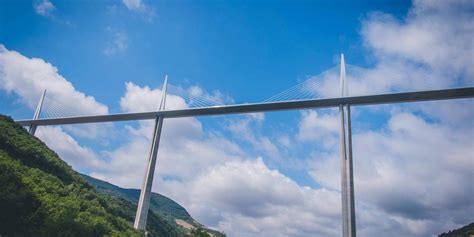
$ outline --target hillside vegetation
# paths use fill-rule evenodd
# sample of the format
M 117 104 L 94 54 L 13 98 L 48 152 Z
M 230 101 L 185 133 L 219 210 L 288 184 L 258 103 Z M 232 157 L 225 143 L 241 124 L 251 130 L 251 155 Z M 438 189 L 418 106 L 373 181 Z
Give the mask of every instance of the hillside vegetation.
M 58 157 L 56 153 L 48 148 L 43 142 L 27 133 L 25 129 L 15 123 L 8 117 L 0 115 L 0 235 L 4 237 L 15 236 L 144 236 L 141 232 L 134 230 L 131 224 L 134 218 L 136 206 L 125 199 L 117 198 L 98 192 L 67 164 Z M 172 225 L 162 217 L 150 210 L 147 227 L 153 236 L 185 236 L 183 229 Z
M 133 229 L 132 224 L 135 214 L 139 191 L 135 189 L 124 189 L 106 182 L 84 175 L 79 174 L 63 161 L 41 141 L 27 132 L 23 127 L 14 123 L 11 118 L 0 115 L 0 236 L 4 237 L 17 236 L 68 236 L 72 237 L 105 236 L 143 236 L 144 233 Z M 208 229 L 196 222 L 183 207 L 172 200 L 159 194 L 152 193 L 147 225 L 147 229 L 152 236 L 176 237 L 187 236 L 210 236 L 217 237 L 226 235 L 219 232 Z M 468 237 L 474 235 L 474 222 L 464 227 L 441 234 L 440 237 Z M 177 225 L 175 220 L 182 220 L 194 226 L 192 230 L 187 230 Z
M 469 237 L 474 236 L 474 222 L 472 223 L 470 223 L 470 224 L 455 230 L 450 231 L 446 233 L 442 233 L 439 237 Z
M 186 221 L 190 223 L 195 222 L 189 213 L 181 206 L 177 203 L 171 199 L 159 194 L 152 192 L 150 199 L 150 209 L 154 211 L 155 213 L 159 213 L 164 216 L 174 219 L 180 219 Z M 140 189 L 126 189 L 92 177 L 86 175 L 82 175 L 85 180 L 94 187 L 99 192 L 124 199 L 133 203 L 137 203 L 140 195 Z
M 191 230 L 187 228 L 186 232 L 187 234 L 198 237 L 199 236 L 225 237 L 226 235 L 222 233 L 205 227 L 193 219 L 186 209 L 171 199 L 157 193 L 152 192 L 150 199 L 150 209 L 165 219 L 172 225 L 178 226 L 176 221 L 183 221 L 193 227 L 195 228 Z M 103 193 L 116 197 L 124 199 L 133 203 L 138 203 L 140 192 L 138 189 L 126 189 L 86 175 L 83 175 L 84 179 L 90 184 L 95 187 L 97 191 Z

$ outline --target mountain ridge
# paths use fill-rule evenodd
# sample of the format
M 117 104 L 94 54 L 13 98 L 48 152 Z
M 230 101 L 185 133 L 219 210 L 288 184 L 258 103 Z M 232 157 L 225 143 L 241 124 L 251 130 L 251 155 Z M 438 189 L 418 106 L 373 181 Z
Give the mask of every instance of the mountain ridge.
M 210 229 L 196 221 L 187 211 L 186 209 L 172 199 L 158 193 L 152 192 L 150 198 L 150 210 L 160 215 L 171 223 L 178 225 L 188 230 L 195 229 L 199 229 L 215 237 L 222 237 L 226 235 L 216 230 Z M 108 194 L 112 196 L 122 198 L 133 203 L 138 203 L 140 193 L 140 189 L 134 189 L 124 188 L 102 180 L 83 174 L 81 174 L 83 178 L 93 186 L 94 186 L 97 191 Z
M 39 139 L 29 134 L 23 127 L 16 123 L 9 117 L 0 114 L 0 229 L 0 236 L 127 236 L 143 236 L 143 232 L 134 229 L 132 225 L 136 209 L 136 205 L 124 199 L 114 197 L 97 191 L 77 172 Z M 186 236 L 186 230 L 175 225 L 171 225 L 169 221 L 150 210 L 148 217 L 147 230 L 154 236 Z
M 182 220 L 194 222 L 195 221 L 187 211 L 186 209 L 179 204 L 173 200 L 165 196 L 158 193 L 152 192 L 150 199 L 150 209 L 156 212 L 161 212 L 162 214 L 169 215 Z M 123 188 L 119 186 L 106 181 L 105 181 L 83 174 L 80 175 L 90 184 L 95 187 L 97 191 L 105 193 L 128 200 L 132 202 L 138 203 L 140 193 L 140 189 L 127 188 Z

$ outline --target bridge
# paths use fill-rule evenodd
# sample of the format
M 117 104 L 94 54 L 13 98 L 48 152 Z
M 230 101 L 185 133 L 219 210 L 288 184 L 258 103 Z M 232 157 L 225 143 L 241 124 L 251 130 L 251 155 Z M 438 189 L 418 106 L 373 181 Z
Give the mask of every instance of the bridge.
M 38 126 L 95 123 L 140 120 L 154 120 L 155 123 L 150 151 L 146 167 L 134 224 L 135 229 L 145 230 L 156 161 L 162 128 L 164 119 L 201 116 L 235 114 L 293 110 L 329 108 L 339 108 L 340 118 L 341 191 L 342 213 L 342 228 L 344 237 L 356 237 L 356 225 L 354 200 L 353 160 L 352 151 L 351 118 L 351 106 L 357 106 L 401 103 L 458 99 L 474 97 L 474 87 L 470 87 L 416 91 L 383 94 L 348 96 L 348 83 L 346 73 L 346 66 L 343 55 L 341 55 L 338 96 L 327 98 L 314 98 L 310 92 L 318 84 L 310 79 L 260 103 L 222 105 L 211 100 L 203 98 L 190 98 L 198 107 L 173 110 L 165 110 L 167 91 L 169 87 L 166 76 L 163 84 L 161 101 L 157 111 L 98 115 L 64 116 L 60 116 L 52 110 L 47 118 L 41 118 L 46 92 L 43 92 L 34 115 L 32 119 L 15 121 L 21 125 L 29 127 L 29 131 L 33 136 Z M 293 96 L 299 92 L 299 96 Z

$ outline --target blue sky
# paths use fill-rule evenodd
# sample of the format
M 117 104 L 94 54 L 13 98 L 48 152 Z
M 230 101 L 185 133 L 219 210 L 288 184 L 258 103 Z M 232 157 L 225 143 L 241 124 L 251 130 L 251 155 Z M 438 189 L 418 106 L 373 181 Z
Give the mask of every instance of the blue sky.
M 16 50 L 29 57 L 40 57 L 56 66 L 62 75 L 74 84 L 76 88 L 94 96 L 97 100 L 110 106 L 112 110 L 117 109 L 117 100 L 123 92 L 124 83 L 131 80 L 140 85 L 160 86 L 165 74 L 170 75 L 170 82 L 178 85 L 187 83 L 198 84 L 210 91 L 219 90 L 241 102 L 262 100 L 287 88 L 309 76 L 314 75 L 336 65 L 338 54 L 345 53 L 348 62 L 363 66 L 371 63 L 365 54 L 359 34 L 362 19 L 370 12 L 377 10 L 392 13 L 399 17 L 406 14 L 410 3 L 406 1 L 387 2 L 383 1 L 367 2 L 340 1 L 336 4 L 329 2 L 279 2 L 271 4 L 267 2 L 228 2 L 212 1 L 197 3 L 189 1 L 148 3 L 153 14 L 132 12 L 118 1 L 103 1 L 93 4 L 87 1 L 77 3 L 57 2 L 50 18 L 36 14 L 31 1 L 7 1 L 3 3 L 0 39 L 7 48 Z M 124 34 L 125 48 L 110 55 L 104 54 L 104 50 L 115 40 L 116 34 Z
M 370 1 L 145 1 L 141 0 L 105 1 L 62 1 L 54 0 L 22 1 L 0 0 L 0 112 L 18 119 L 31 117 L 42 90 L 48 89 L 47 98 L 71 107 L 79 114 L 97 114 L 154 110 L 159 103 L 164 76 L 169 74 L 169 83 L 191 95 L 193 89 L 201 90 L 201 96 L 227 103 L 241 103 L 262 101 L 307 79 L 321 83 L 312 93 L 319 96 L 337 96 L 339 55 L 344 52 L 348 70 L 349 90 L 352 95 L 465 86 L 473 86 L 473 4 L 467 1 Z M 234 236 L 340 236 L 339 127 L 337 110 L 327 109 L 170 120 L 166 120 L 153 189 L 167 195 L 186 207 L 198 221 Z M 474 128 L 472 99 L 453 101 L 361 107 L 353 108 L 357 226 L 361 236 L 430 236 L 472 222 L 470 213 L 474 212 L 473 162 Z M 149 121 L 123 123 L 39 128 L 37 135 L 77 170 L 125 187 L 138 187 L 141 182 L 152 126 Z M 171 109 L 188 107 L 182 96 L 170 93 L 166 106 Z M 332 68 L 326 75 L 319 74 Z

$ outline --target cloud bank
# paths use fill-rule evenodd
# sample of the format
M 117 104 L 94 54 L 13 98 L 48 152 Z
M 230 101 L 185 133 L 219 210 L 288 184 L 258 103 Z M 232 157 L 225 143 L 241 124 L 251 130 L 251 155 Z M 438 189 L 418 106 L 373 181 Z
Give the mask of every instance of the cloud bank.
M 243 149 L 241 145 L 219 131 L 206 128 L 202 122 L 194 118 L 165 119 L 153 190 L 165 194 L 182 204 L 202 223 L 222 230 L 231 236 L 340 236 L 340 202 L 338 114 L 334 111 L 305 111 L 300 113 L 296 134 L 290 134 L 275 141 L 274 137 L 258 134 L 252 123 L 265 123 L 266 117 L 260 114 L 228 120 L 225 127 L 238 140 L 262 148 L 258 151 L 270 158 L 282 157 L 280 144 L 311 143 L 323 145 L 316 150 L 308 150 L 304 171 L 318 183 L 318 187 L 309 187 L 299 184 L 278 170 L 270 167 L 267 160 Z M 474 212 L 473 165 L 474 125 L 472 100 L 463 100 L 354 110 L 354 146 L 357 224 L 359 236 L 427 236 L 437 234 L 472 221 L 470 214 Z M 473 48 L 472 3 L 465 1 L 415 1 L 407 16 L 401 20 L 383 13 L 371 13 L 362 23 L 361 36 L 375 63 L 372 69 L 349 68 L 349 86 L 351 95 L 472 85 L 474 62 L 467 57 L 474 54 Z M 119 148 L 97 151 L 79 144 L 69 132 L 57 127 L 40 129 L 37 134 L 75 168 L 86 169 L 91 175 L 125 187 L 138 187 L 143 177 L 153 123 L 148 121 L 125 125 L 127 139 Z M 7 93 L 15 93 L 23 103 L 33 109 L 44 86 L 51 89 L 51 94 L 59 100 L 77 104 L 80 110 L 89 113 L 108 113 L 108 107 L 74 88 L 71 83 L 61 76 L 55 67 L 41 59 L 27 57 L 0 46 L 0 88 Z M 127 82 L 120 103 L 121 110 L 126 112 L 155 110 L 161 97 L 162 90 Z M 338 76 L 326 75 L 321 83 L 328 96 L 337 96 Z M 388 121 L 374 127 L 364 127 L 365 114 L 387 117 Z M 189 106 L 183 98 L 172 94 L 168 98 L 167 108 L 185 108 Z M 142 1 L 123 1 L 130 10 L 141 8 Z M 205 94 L 202 88 L 195 87 L 190 92 Z
M 42 16 L 52 16 L 52 12 L 56 9 L 53 3 L 47 0 L 43 0 L 41 1 L 36 1 L 33 5 L 34 8 L 36 13 Z

